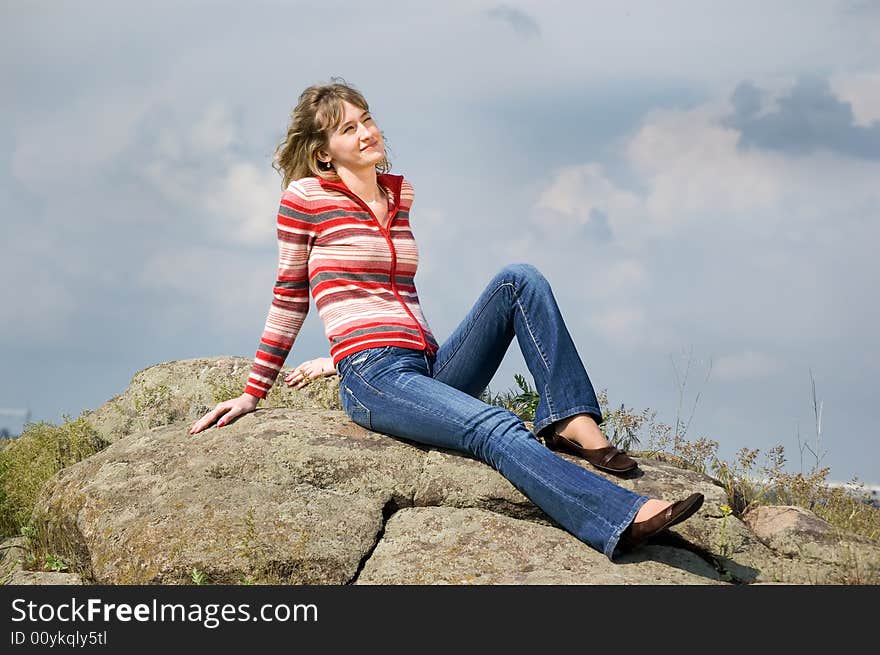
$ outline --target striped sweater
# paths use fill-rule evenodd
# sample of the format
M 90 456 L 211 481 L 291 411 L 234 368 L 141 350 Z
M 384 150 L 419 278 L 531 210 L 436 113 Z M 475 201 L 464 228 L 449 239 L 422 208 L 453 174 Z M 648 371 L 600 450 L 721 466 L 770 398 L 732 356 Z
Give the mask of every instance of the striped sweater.
M 274 295 L 245 391 L 259 398 L 265 398 L 277 378 L 309 309 L 309 289 L 323 323 L 334 365 L 342 358 L 364 349 L 390 345 L 436 353 L 438 345 L 421 311 L 414 280 L 418 263 L 418 249 L 410 228 L 409 211 L 414 197 L 413 188 L 401 175 L 380 174 L 377 181 L 386 190 L 389 200 L 388 222 L 384 229 L 365 203 L 341 182 L 308 177 L 293 181 L 283 193 L 277 219 L 279 262 Z

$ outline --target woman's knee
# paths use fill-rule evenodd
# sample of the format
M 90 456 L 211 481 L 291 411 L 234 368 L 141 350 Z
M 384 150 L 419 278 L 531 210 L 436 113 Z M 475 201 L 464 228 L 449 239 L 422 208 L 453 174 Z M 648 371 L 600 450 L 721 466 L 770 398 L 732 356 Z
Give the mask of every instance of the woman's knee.
M 478 422 L 473 425 L 468 442 L 468 450 L 486 461 L 496 461 L 499 453 L 509 451 L 516 442 L 534 438 L 521 418 L 508 409 L 497 406 L 488 406 L 485 411 L 480 413 Z
M 506 266 L 499 272 L 499 277 L 510 280 L 519 285 L 550 285 L 539 269 L 532 265 L 527 263 L 514 263 Z

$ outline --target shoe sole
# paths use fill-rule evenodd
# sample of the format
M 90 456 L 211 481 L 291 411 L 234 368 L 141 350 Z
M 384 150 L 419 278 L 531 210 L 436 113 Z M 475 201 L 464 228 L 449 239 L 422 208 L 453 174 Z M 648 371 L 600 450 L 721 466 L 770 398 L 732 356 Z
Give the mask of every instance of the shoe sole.
M 586 461 L 592 466 L 597 469 L 601 471 L 618 474 L 628 473 L 634 471 L 638 468 L 638 463 L 628 468 L 624 469 L 614 469 L 605 467 L 595 464 L 591 462 L 588 459 L 581 457 Z

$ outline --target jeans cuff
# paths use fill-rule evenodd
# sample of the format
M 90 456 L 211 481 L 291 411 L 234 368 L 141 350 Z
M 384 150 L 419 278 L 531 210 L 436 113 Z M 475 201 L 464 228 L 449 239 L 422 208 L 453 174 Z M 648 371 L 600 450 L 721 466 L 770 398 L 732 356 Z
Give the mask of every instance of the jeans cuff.
M 580 414 L 586 414 L 591 416 L 598 425 L 603 421 L 601 411 L 598 407 L 585 405 L 578 406 L 554 413 L 547 417 L 533 423 L 534 434 L 539 437 L 542 431 L 553 424 L 564 419 Z
M 622 533 L 633 521 L 639 510 L 650 498 L 645 496 L 639 496 L 634 502 L 634 504 L 624 521 L 616 527 L 604 548 L 604 554 L 613 562 L 613 556 Z

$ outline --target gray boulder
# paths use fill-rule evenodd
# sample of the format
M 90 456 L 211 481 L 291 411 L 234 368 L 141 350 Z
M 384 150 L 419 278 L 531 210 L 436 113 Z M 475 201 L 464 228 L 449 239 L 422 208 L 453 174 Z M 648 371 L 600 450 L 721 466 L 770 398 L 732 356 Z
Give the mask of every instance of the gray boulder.
M 824 530 L 812 514 L 798 509 L 796 520 L 786 518 L 792 508 L 760 508 L 744 522 L 720 511 L 728 500 L 722 487 L 709 477 L 657 460 L 640 458 L 641 476 L 629 479 L 608 478 L 641 494 L 674 500 L 698 490 L 707 497 L 700 513 L 647 545 L 612 562 L 563 530 L 492 468 L 461 454 L 434 449 L 363 430 L 332 404 L 339 383 L 333 378 L 314 382 L 306 392 L 283 389 L 276 400 L 287 407 L 264 407 L 226 426 L 188 436 L 188 426 L 219 398 L 224 383 L 235 396 L 250 362 L 231 358 L 166 363 L 137 374 L 130 388 L 89 415 L 112 445 L 90 457 L 59 472 L 44 486 L 34 508 L 32 548 L 38 559 L 49 552 L 69 565 L 69 580 L 89 584 L 188 584 L 199 582 L 246 584 L 708 584 L 798 583 L 843 580 L 847 550 L 867 568 L 880 562 L 876 545 Z M 13 577 L 22 585 L 24 570 L 20 567 Z M 590 468 L 583 460 L 563 455 L 579 465 Z

